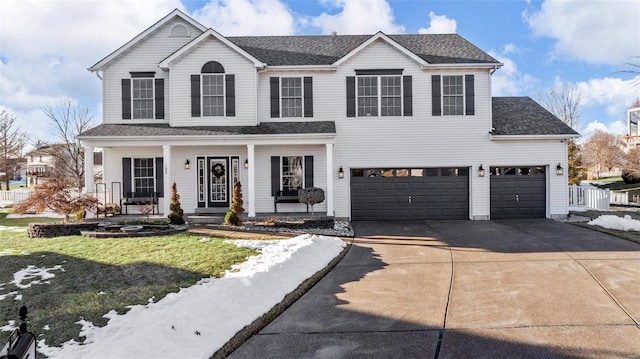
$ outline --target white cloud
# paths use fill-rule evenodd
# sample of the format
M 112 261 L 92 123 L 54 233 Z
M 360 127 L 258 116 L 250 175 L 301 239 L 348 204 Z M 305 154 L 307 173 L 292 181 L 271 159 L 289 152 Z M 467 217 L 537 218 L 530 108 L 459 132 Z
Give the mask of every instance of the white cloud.
M 291 35 L 295 33 L 295 22 L 290 10 L 284 4 L 278 0 L 212 0 L 193 14 L 194 18 L 206 26 L 213 28 L 224 36 L 245 35 Z
M 504 65 L 492 75 L 492 96 L 528 96 L 533 88 L 539 83 L 539 80 L 530 74 L 520 72 L 515 61 L 505 55 L 510 52 L 507 44 L 502 53 L 497 53 L 494 51 L 489 51 L 488 53 Z
M 89 106 L 98 107 L 102 83 L 85 69 L 90 66 L 138 34 L 174 9 L 183 7 L 179 0 L 163 0 L 159 1 L 141 0 L 132 2 L 124 0 L 78 1 L 3 0 L 0 13 L 0 44 L 0 97 L 4 106 L 17 116 L 17 123 L 22 124 L 32 137 L 51 141 L 46 118 L 40 111 L 40 107 L 58 103 L 66 99 L 74 98 Z
M 636 0 L 596 1 L 583 2 L 579 1 L 553 0 L 546 0 L 538 11 L 531 14 L 526 11 L 523 15 L 523 19 L 529 26 L 535 36 L 551 38 L 555 40 L 553 55 L 570 59 L 594 63 L 618 64 L 640 54 L 640 42 L 638 38 L 640 31 L 640 22 L 638 18 L 640 11 L 640 2 Z
M 609 116 L 625 117 L 626 111 L 630 108 L 634 101 L 638 99 L 640 95 L 639 89 L 637 84 L 640 79 L 640 74 L 634 79 L 625 80 L 618 78 L 593 78 L 586 81 L 575 83 L 581 94 L 583 103 L 586 107 L 594 107 L 599 106 L 603 108 Z
M 588 123 L 581 132 L 581 136 L 578 141 L 578 143 L 583 143 L 587 142 L 596 131 L 602 131 L 616 135 L 623 135 L 627 133 L 627 124 L 621 120 L 611 122 L 607 125 L 601 122 L 597 121 L 593 121 Z
M 457 23 L 455 19 L 451 19 L 444 15 L 436 15 L 432 10 L 429 14 L 430 22 L 430 26 L 427 28 L 420 28 L 417 33 L 424 34 L 441 34 L 456 33 Z
M 395 24 L 392 10 L 389 4 L 384 0 L 334 0 L 328 1 L 326 0 L 321 3 L 327 7 L 336 8 L 342 10 L 334 14 L 324 12 L 318 16 L 309 18 L 308 21 L 312 26 L 320 28 L 323 34 L 329 34 L 335 31 L 339 34 L 371 34 L 381 31 L 388 34 L 404 33 L 405 29 L 403 26 Z

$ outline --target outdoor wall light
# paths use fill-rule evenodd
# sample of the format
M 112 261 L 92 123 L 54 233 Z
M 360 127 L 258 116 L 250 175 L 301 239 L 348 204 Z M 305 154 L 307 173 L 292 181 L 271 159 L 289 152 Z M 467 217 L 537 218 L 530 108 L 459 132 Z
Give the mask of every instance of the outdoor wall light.
M 186 159 L 184 166 L 185 169 L 188 170 L 190 169 L 190 163 L 189 159 Z
M 344 171 L 342 165 L 339 169 L 338 173 L 338 177 L 339 179 L 343 179 L 344 177 Z
M 559 162 L 556 168 L 556 174 L 559 176 L 563 175 L 564 171 L 564 170 L 560 163 Z
M 248 159 L 245 159 L 244 164 L 244 168 L 247 169 L 248 169 L 249 165 L 248 163 Z
M 479 167 L 478 172 L 478 176 L 480 177 L 484 177 L 485 175 L 485 171 L 482 165 L 482 163 Z

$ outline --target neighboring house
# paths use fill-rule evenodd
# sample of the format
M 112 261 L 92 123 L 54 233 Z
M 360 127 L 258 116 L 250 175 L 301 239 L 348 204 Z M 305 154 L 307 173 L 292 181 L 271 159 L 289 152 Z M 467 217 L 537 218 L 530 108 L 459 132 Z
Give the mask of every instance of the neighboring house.
M 242 182 L 244 206 L 249 217 L 274 212 L 274 195 L 302 187 L 320 187 L 326 192 L 326 201 L 315 206 L 315 210 L 355 220 L 432 219 L 473 219 L 563 217 L 567 215 L 567 140 L 578 134 L 528 97 L 491 98 L 491 75 L 503 65 L 457 34 L 374 35 L 280 36 L 225 37 L 176 10 L 88 69 L 103 79 L 103 123 L 77 136 L 90 154 L 96 146 L 104 149 L 104 182 L 122 187 L 121 193 L 159 191 L 161 212 L 168 215 L 170 184 L 176 182 L 182 208 L 188 213 L 223 213 L 228 209 L 234 181 Z M 280 212 L 305 212 L 307 207 L 298 203 L 282 203 L 277 205 Z M 87 185 L 94 176 L 87 170 Z
M 49 145 L 38 143 L 35 149 L 26 154 L 27 163 L 26 176 L 26 186 L 31 189 L 38 185 L 43 183 L 51 179 L 54 173 L 55 163 L 55 159 L 50 153 L 50 146 L 61 146 L 59 145 Z
M 27 187 L 32 189 L 36 186 L 45 182 L 59 174 L 56 169 L 56 158 L 51 154 L 55 152 L 64 153 L 66 144 L 49 144 L 37 143 L 35 149 L 26 154 L 26 181 Z M 91 172 L 94 176 L 95 181 L 100 181 L 102 177 L 102 151 L 96 150 L 93 157 L 93 167 Z

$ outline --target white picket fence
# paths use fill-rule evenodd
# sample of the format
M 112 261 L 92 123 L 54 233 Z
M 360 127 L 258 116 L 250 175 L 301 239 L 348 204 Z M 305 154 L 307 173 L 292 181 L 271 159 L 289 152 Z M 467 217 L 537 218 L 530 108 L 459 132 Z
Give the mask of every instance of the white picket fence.
M 26 190 L 2 190 L 0 193 L 0 207 L 6 207 L 21 203 L 25 201 L 30 197 L 32 193 Z
M 605 190 L 593 187 L 588 187 L 573 185 L 569 186 L 569 206 L 580 207 L 598 210 L 609 210 L 612 198 L 613 192 L 607 189 Z

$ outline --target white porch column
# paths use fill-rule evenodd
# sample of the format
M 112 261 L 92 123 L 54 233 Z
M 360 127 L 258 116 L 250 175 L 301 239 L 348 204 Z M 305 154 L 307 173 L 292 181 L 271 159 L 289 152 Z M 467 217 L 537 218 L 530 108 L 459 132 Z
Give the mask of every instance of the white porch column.
M 327 216 L 334 216 L 334 195 L 333 182 L 334 178 L 333 165 L 333 144 L 326 144 L 326 162 L 327 184 L 326 198 L 327 204 Z
M 171 151 L 172 147 L 169 145 L 163 145 L 163 169 L 155 169 L 158 170 L 162 170 L 164 174 L 164 189 L 163 187 L 164 195 L 164 200 L 162 208 L 162 212 L 165 217 L 170 213 L 169 206 L 170 206 L 171 188 L 172 181 L 171 170 Z
M 255 192 L 255 145 L 249 143 L 247 146 L 248 174 L 248 199 L 249 203 L 248 210 L 248 217 L 256 217 Z
M 85 186 L 84 190 L 85 194 L 94 194 L 95 190 L 94 177 L 94 146 L 84 146 L 85 166 Z M 94 213 L 91 211 L 86 211 L 86 218 L 94 218 Z
M 84 171 L 85 169 L 85 193 L 92 193 L 95 191 L 94 176 L 94 147 L 90 146 L 84 146 L 85 166 Z

